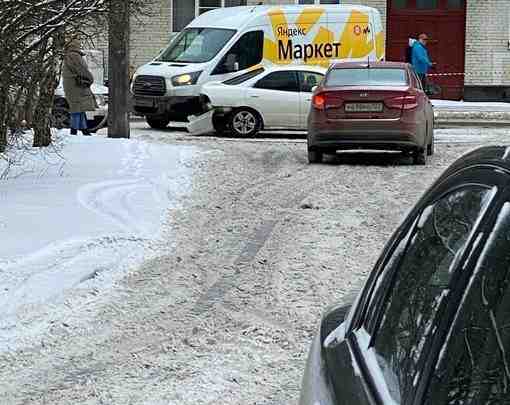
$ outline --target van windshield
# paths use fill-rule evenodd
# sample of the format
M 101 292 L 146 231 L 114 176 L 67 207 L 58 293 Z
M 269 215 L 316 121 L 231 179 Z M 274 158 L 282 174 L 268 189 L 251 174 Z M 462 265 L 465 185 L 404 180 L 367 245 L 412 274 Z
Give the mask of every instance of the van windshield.
M 158 61 L 167 62 L 196 63 L 201 63 L 209 61 L 215 57 L 218 53 L 233 36 L 236 31 L 227 29 L 205 28 L 188 28 L 183 30 L 164 52 L 157 58 Z

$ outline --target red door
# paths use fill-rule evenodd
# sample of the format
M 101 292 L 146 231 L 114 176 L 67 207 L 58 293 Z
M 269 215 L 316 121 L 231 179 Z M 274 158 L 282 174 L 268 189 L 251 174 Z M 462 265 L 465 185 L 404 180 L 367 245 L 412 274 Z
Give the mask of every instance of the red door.
M 465 0 L 388 0 L 387 50 L 386 51 L 387 59 L 393 61 L 404 61 L 406 48 L 410 37 L 416 38 L 421 32 L 425 33 L 430 37 L 428 47 L 431 60 L 436 63 L 435 69 L 430 71 L 429 81 L 437 84 L 443 89 L 438 98 L 457 100 L 462 98 L 464 82 L 465 56 L 465 42 L 466 8 Z M 450 74 L 443 76 L 433 76 L 436 74 Z

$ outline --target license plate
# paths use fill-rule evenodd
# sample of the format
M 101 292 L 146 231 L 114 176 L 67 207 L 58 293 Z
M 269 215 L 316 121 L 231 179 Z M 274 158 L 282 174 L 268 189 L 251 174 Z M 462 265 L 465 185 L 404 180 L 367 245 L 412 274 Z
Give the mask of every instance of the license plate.
M 383 110 L 383 104 L 381 103 L 347 103 L 345 106 L 345 111 L 348 112 L 382 112 Z
M 148 98 L 136 98 L 135 100 L 135 104 L 136 106 L 149 107 L 153 107 L 154 105 L 154 103 L 152 99 Z

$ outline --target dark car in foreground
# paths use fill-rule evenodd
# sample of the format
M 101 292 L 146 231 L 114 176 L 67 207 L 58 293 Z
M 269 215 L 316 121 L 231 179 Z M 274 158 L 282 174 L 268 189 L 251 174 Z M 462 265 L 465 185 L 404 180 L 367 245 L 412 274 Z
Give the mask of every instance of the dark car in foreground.
M 475 150 L 454 163 L 423 196 L 391 238 L 361 292 L 352 304 L 338 304 L 327 311 L 312 345 L 303 379 L 300 405 L 377 404 L 510 404 L 510 147 L 492 146 Z
M 320 86 L 314 91 L 310 113 L 308 117 L 308 158 L 310 163 L 321 162 L 324 154 L 334 154 L 337 150 L 358 149 L 393 150 L 401 151 L 412 156 L 415 164 L 426 164 L 426 156 L 434 154 L 434 118 L 432 105 L 412 67 L 408 64 L 397 62 L 382 62 L 370 63 L 348 62 L 334 64 L 328 71 Z

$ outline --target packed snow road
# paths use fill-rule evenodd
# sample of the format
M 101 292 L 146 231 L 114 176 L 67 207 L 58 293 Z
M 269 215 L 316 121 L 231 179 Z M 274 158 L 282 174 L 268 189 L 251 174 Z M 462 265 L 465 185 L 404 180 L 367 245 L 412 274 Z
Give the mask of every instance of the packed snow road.
M 331 158 L 323 165 L 307 165 L 305 145 L 300 139 L 280 141 L 274 137 L 250 141 L 208 137 L 194 138 L 182 133 L 148 130 L 141 124 L 134 124 L 133 135 L 145 147 L 192 148 L 195 152 L 187 164 L 192 181 L 191 189 L 181 198 L 181 208 L 171 210 L 166 221 L 167 237 L 143 264 L 127 272 L 108 289 L 81 288 L 78 305 L 72 289 L 62 292 L 62 306 L 33 339 L 21 340 L 14 350 L 1 350 L 0 355 L 0 403 L 13 404 L 252 404 L 265 405 L 294 404 L 297 399 L 306 353 L 324 307 L 358 289 L 386 240 L 405 213 L 439 174 L 455 159 L 477 145 L 506 142 L 506 129 L 469 129 L 437 130 L 436 153 L 427 166 L 413 166 L 410 160 L 388 153 L 345 153 Z M 116 215 L 125 211 L 103 209 L 109 199 L 98 185 L 82 188 L 81 201 L 103 201 L 90 206 L 110 214 L 111 222 L 133 228 L 132 215 Z M 22 318 L 12 329 L 27 328 L 27 318 Z M 131 183 L 115 184 L 113 195 L 119 187 L 130 189 Z M 0 336 L 13 332 L 0 328 Z

